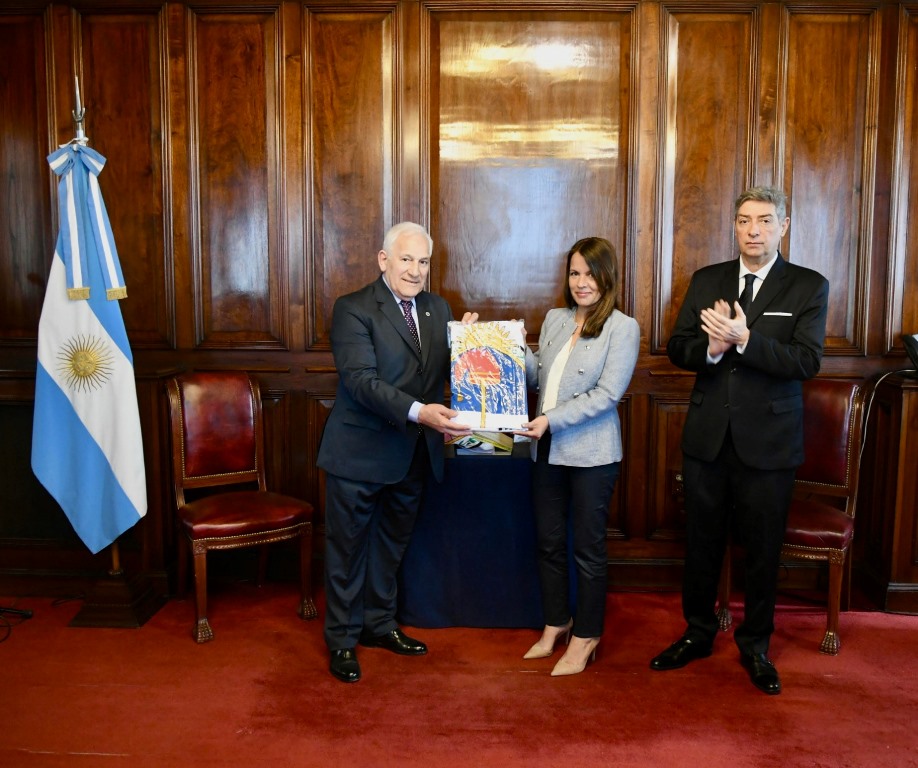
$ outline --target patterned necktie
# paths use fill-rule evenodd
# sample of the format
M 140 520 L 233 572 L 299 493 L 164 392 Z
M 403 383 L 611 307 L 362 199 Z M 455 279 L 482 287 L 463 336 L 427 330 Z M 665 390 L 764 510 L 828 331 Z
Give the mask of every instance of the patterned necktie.
M 412 300 L 400 300 L 400 304 L 402 308 L 409 330 L 414 341 L 419 354 L 421 354 L 421 346 L 418 332 L 412 313 Z
M 750 306 L 753 300 L 753 285 L 756 277 L 753 273 L 749 273 L 744 276 L 745 282 L 745 286 L 739 298 L 739 303 L 744 313 L 748 314 Z

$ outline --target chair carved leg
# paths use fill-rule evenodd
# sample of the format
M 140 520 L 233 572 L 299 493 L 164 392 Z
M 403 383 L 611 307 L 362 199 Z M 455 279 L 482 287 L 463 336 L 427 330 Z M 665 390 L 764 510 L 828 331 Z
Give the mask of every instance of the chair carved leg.
M 213 639 L 214 635 L 207 619 L 207 577 L 206 548 L 194 544 L 194 565 L 196 608 L 196 619 L 193 636 L 197 643 L 207 642 Z
M 196 642 L 200 644 L 213 640 L 213 632 L 206 617 L 201 617 L 197 619 L 193 632 L 193 636 Z
M 301 599 L 298 614 L 301 619 L 305 620 L 317 618 L 318 614 L 312 595 L 312 524 L 307 524 L 302 531 L 300 537 L 301 581 Z
M 315 619 L 318 615 L 317 609 L 312 598 L 308 597 L 303 599 L 298 610 L 299 617 L 304 620 Z
M 820 652 L 829 655 L 837 655 L 840 649 L 841 643 L 837 632 L 827 631 L 820 646 Z
M 839 651 L 841 643 L 838 632 L 841 590 L 846 552 L 842 552 L 837 555 L 834 551 L 830 555 L 828 568 L 829 572 L 829 586 L 827 600 L 827 622 L 826 633 L 820 646 L 820 652 L 835 656 Z

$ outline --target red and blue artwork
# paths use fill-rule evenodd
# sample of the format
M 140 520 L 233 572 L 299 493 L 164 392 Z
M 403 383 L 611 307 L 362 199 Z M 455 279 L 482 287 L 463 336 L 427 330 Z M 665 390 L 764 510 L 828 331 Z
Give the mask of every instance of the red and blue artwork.
M 454 419 L 476 430 L 491 431 L 508 431 L 518 429 L 528 420 L 525 363 L 525 341 L 522 321 L 495 321 L 469 324 L 450 322 L 451 354 L 451 407 L 461 414 Z

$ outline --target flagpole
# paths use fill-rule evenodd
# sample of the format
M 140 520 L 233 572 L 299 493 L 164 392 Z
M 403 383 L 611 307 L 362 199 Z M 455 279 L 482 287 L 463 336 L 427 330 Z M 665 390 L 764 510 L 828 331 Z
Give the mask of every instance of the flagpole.
M 75 91 L 75 108 L 71 114 L 76 125 L 76 133 L 74 141 L 84 146 L 88 143 L 83 124 L 85 115 L 85 109 L 82 104 L 81 99 L 79 77 L 74 75 Z M 113 577 L 119 577 L 123 575 L 120 560 L 120 547 L 117 539 L 115 539 L 110 546 L 112 563 L 109 575 Z
M 113 576 L 118 576 L 122 575 L 122 571 L 120 561 L 120 550 L 117 538 L 111 545 L 112 568 L 108 575 Z
M 72 117 L 76 124 L 76 135 L 74 141 L 85 146 L 88 140 L 85 134 L 83 124 L 86 109 L 82 107 L 80 93 L 79 78 L 76 76 L 74 77 L 75 85 L 76 108 L 72 112 Z
M 147 506 L 140 421 L 133 361 L 118 301 L 125 293 L 117 251 L 97 179 L 106 159 L 90 147 L 83 127 L 85 115 L 78 76 L 74 76 L 74 137 L 47 157 L 52 170 L 57 174 L 60 227 L 39 326 L 38 359 L 33 423 L 32 468 L 35 475 L 62 507 L 77 534 L 95 555 L 110 547 L 110 563 L 86 592 L 83 607 L 71 621 L 70 626 L 139 627 L 164 604 L 166 596 L 143 569 L 129 580 L 122 567 L 118 536 L 145 517 Z M 115 421 L 93 401 L 118 397 L 120 417 Z M 93 478 L 95 493 L 73 494 L 85 475 Z M 86 344 L 97 359 L 87 368 L 82 361 Z M 105 386 L 109 393 L 94 391 Z

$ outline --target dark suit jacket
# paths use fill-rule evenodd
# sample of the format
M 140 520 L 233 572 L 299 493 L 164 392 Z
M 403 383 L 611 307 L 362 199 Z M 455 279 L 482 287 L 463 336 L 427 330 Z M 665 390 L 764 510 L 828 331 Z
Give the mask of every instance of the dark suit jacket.
M 738 295 L 739 259 L 702 268 L 694 274 L 666 349 L 670 359 L 676 366 L 697 372 L 682 438 L 682 449 L 686 454 L 708 462 L 716 457 L 729 427 L 737 454 L 746 465 L 760 469 L 785 469 L 799 466 L 803 460 L 802 381 L 817 375 L 821 364 L 828 306 L 828 281 L 817 272 L 787 262 L 779 255 L 746 316 L 751 335 L 743 355 L 730 349 L 716 365 L 706 363 L 707 335 L 701 329 L 700 310 L 712 307 L 717 299 L 725 299 L 732 305 Z
M 451 354 L 447 342 L 447 323 L 453 318 L 449 306 L 442 297 L 423 291 L 415 298 L 423 353 L 420 358 L 404 317 L 391 292 L 380 276 L 375 282 L 353 293 L 341 297 L 334 303 L 331 343 L 339 379 L 336 401 L 326 423 L 316 465 L 330 473 L 357 481 L 389 484 L 400 481 L 406 474 L 414 454 L 419 427 L 407 419 L 413 401 L 442 403 Z M 443 477 L 443 435 L 431 429 L 424 428 L 432 469 L 438 481 Z

